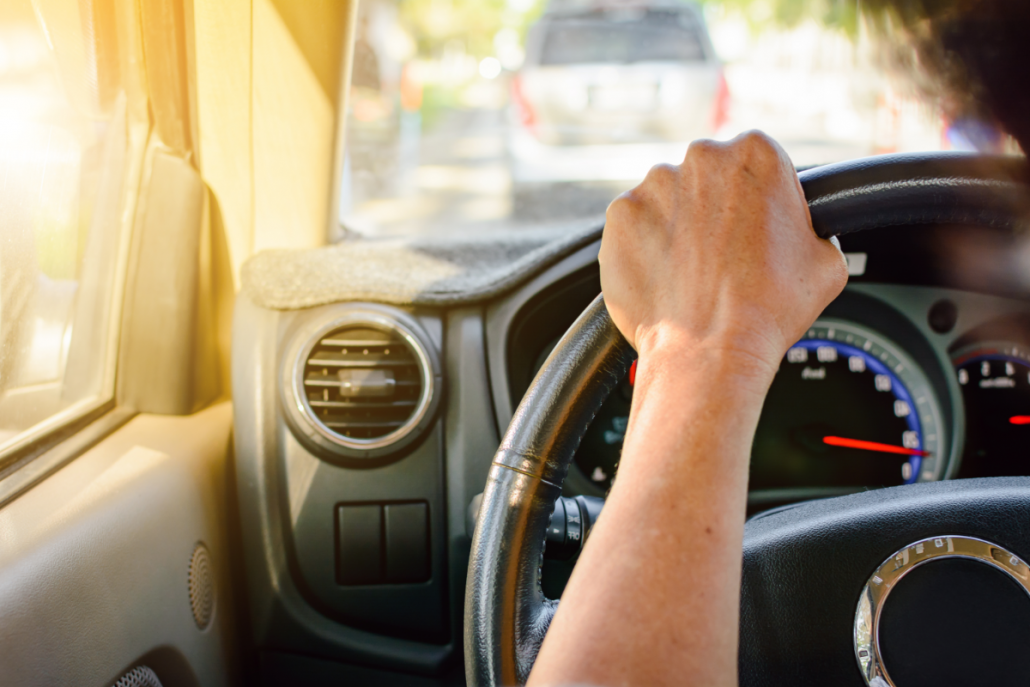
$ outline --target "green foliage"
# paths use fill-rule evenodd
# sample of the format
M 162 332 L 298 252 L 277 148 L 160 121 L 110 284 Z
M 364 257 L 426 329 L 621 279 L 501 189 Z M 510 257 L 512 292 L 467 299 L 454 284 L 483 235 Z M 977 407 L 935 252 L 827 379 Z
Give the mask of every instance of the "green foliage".
M 508 0 L 401 0 L 399 7 L 401 21 L 412 33 L 417 43 L 420 55 L 439 56 L 449 43 L 460 42 L 466 52 L 480 58 L 494 54 L 493 38 L 502 28 L 512 28 L 522 33 L 543 10 L 546 0 L 531 0 L 520 2 Z
M 860 0 L 698 0 L 705 6 L 739 13 L 746 17 L 756 32 L 768 28 L 791 28 L 806 20 L 815 20 L 828 27 L 842 30 L 852 36 L 857 32 Z
M 456 88 L 442 86 L 438 84 L 429 84 L 424 88 L 422 105 L 420 110 L 422 117 L 422 128 L 429 131 L 447 111 L 461 108 Z
M 421 55 L 439 57 L 449 44 L 460 43 L 465 52 L 480 58 L 494 54 L 493 38 L 501 28 L 511 28 L 523 35 L 528 27 L 538 18 L 548 4 L 548 0 L 399 0 L 400 21 L 410 30 L 416 41 Z M 829 27 L 842 30 L 852 36 L 857 32 L 859 7 L 863 0 L 694 0 L 710 9 L 742 14 L 756 33 L 769 28 L 790 28 L 808 19 L 813 19 Z

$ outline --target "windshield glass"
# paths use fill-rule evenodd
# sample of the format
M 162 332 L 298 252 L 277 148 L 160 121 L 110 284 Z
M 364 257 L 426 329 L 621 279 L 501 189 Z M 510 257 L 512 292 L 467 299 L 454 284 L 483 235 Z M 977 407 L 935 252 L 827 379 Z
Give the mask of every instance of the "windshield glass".
M 680 11 L 600 11 L 555 17 L 541 26 L 544 37 L 539 65 L 622 64 L 651 61 L 662 62 L 689 62 L 705 60 L 706 55 L 698 28 L 690 15 Z
M 854 13 L 855 3 L 784 0 L 709 0 L 702 4 L 669 0 L 365 0 L 361 6 L 346 127 L 345 163 L 341 191 L 341 236 L 426 235 L 552 227 L 557 231 L 599 223 L 611 198 L 640 182 L 654 163 L 681 161 L 690 141 L 702 137 L 727 139 L 755 127 L 778 139 L 799 168 L 881 153 L 941 150 L 1008 151 L 1014 145 L 995 128 L 977 120 L 952 121 L 898 69 L 891 69 L 868 23 Z

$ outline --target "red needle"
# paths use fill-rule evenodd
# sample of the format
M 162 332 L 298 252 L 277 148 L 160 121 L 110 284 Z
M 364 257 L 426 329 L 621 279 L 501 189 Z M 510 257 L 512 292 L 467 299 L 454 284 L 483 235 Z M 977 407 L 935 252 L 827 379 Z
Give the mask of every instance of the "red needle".
M 918 456 L 930 456 L 929 452 L 917 449 L 912 449 L 904 447 L 874 442 L 851 439 L 833 436 L 825 436 L 822 441 L 828 445 L 888 453 Z
M 1030 425 L 1030 416 L 1023 415 L 1011 416 L 1009 422 L 1014 425 Z

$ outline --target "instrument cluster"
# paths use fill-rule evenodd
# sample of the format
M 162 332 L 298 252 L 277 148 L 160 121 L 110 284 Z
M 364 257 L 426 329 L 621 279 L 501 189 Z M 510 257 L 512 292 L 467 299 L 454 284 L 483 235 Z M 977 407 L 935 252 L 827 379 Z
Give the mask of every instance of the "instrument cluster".
M 934 299 L 923 298 L 903 316 L 883 299 L 853 293 L 830 308 L 785 355 L 765 402 L 752 447 L 748 507 L 757 510 L 804 499 L 948 478 L 1030 475 L 1030 327 L 998 324 L 1012 313 L 997 318 L 972 300 L 964 329 L 962 311 L 942 328 L 932 315 Z M 635 369 L 631 371 L 603 405 L 581 443 L 567 484 L 572 492 L 601 496 L 612 486 L 630 419 Z M 551 345 L 537 359 L 542 363 Z

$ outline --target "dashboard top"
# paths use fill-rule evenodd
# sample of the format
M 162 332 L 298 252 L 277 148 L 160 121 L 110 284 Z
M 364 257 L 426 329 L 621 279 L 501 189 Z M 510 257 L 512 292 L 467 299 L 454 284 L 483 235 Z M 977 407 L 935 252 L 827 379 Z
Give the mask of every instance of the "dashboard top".
M 255 305 L 272 310 L 295 310 L 333 303 L 366 301 L 402 306 L 458 306 L 488 301 L 510 291 L 571 253 L 599 240 L 601 229 L 596 220 L 567 223 L 560 227 L 516 231 L 401 238 L 348 240 L 326 247 L 304 250 L 268 250 L 255 255 L 244 264 L 241 274 L 242 291 Z

